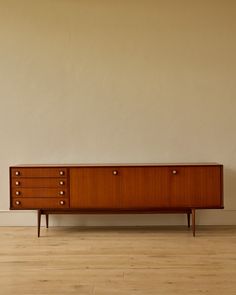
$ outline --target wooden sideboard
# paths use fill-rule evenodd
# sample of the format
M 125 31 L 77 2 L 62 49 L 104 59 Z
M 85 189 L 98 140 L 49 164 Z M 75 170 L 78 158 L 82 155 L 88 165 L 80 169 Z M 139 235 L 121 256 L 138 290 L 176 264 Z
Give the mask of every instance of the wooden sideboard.
M 195 237 L 195 209 L 223 209 L 223 165 L 215 163 L 189 164 L 115 164 L 93 165 L 22 165 L 10 167 L 10 209 L 19 210 L 38 210 L 38 237 L 40 234 L 41 214 L 46 215 L 46 224 L 48 228 L 48 214 L 97 213 L 187 213 L 188 228 L 190 225 L 190 218 L 192 214 L 192 230 Z

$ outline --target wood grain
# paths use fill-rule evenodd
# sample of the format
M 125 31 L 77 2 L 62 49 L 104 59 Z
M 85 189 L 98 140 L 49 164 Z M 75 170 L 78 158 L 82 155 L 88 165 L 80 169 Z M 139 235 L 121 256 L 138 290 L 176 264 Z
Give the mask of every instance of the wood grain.
M 121 188 L 120 195 L 120 203 L 122 208 L 162 208 L 166 208 L 170 207 L 169 198 L 170 200 L 169 188 L 170 184 L 169 179 L 169 168 L 165 167 L 127 167 L 118 169 L 120 177 Z
M 236 227 L 198 227 L 198 235 L 195 239 L 191 239 L 191 231 L 187 232 L 185 227 L 137 228 L 114 228 L 110 229 L 100 228 L 61 228 L 42 229 L 43 237 L 39 240 L 35 235 L 35 229 L 31 227 L 14 227 L 8 228 L 0 227 L 0 274 L 1 294 L 8 295 L 23 295 L 27 294 L 54 295 L 74 294 L 85 295 L 153 295 L 159 294 L 164 295 L 197 295 L 201 294 L 216 295 L 224 294 L 235 295 L 236 285 Z
M 15 197 L 17 196 L 17 192 L 18 193 L 20 197 L 25 198 L 30 198 L 28 197 L 35 198 L 46 198 L 53 197 L 51 198 L 62 197 L 66 197 L 67 195 L 67 189 L 65 188 L 13 188 L 12 191 L 12 196 Z
M 71 208 L 120 208 L 120 174 L 115 175 L 112 173 L 118 169 L 115 167 L 101 167 L 91 168 L 84 167 L 80 168 L 70 168 L 70 204 Z
M 19 179 L 22 177 L 63 177 L 61 176 L 66 177 L 67 175 L 67 168 L 63 167 L 57 167 L 59 168 L 51 167 L 42 167 L 35 165 L 37 166 L 31 167 L 10 167 L 10 173 L 11 177 L 13 177 Z M 15 174 L 19 173 L 18 174 L 18 175 Z
M 124 209 L 143 208 L 223 208 L 222 177 L 222 166 L 218 165 L 212 166 L 174 166 L 166 166 L 155 167 L 151 166 L 135 167 L 84 167 L 70 168 L 70 200 L 71 208 L 111 208 Z M 116 175 L 112 174 L 115 170 Z
M 11 200 L 11 209 L 15 209 L 17 210 L 22 209 L 20 210 L 29 209 L 39 209 L 43 208 L 60 209 L 69 208 L 69 202 L 68 198 L 62 198 L 64 197 L 56 198 L 44 198 L 46 197 L 40 198 L 24 198 L 16 197 Z M 15 202 L 19 201 L 19 205 Z M 63 204 L 59 203 L 62 202 L 63 202 Z
M 211 206 L 214 207 L 220 207 L 222 203 L 221 176 L 221 166 L 209 167 L 200 167 L 202 166 L 191 168 L 193 167 L 181 167 L 177 166 L 170 169 L 171 170 L 169 174 L 170 178 L 169 180 L 170 196 L 170 206 L 172 207 L 178 206 L 189 207 L 206 208 Z M 176 174 L 170 173 L 175 169 Z
M 11 186 L 17 188 L 47 188 L 58 187 L 60 188 L 67 187 L 67 178 L 48 178 L 50 177 L 40 178 L 35 177 L 33 178 L 22 178 L 19 180 L 15 178 L 12 178 L 11 181 Z

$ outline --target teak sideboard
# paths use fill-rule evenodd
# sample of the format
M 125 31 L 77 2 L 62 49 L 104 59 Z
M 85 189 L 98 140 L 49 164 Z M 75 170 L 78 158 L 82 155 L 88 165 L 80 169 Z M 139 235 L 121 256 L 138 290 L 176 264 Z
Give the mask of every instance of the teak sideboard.
M 96 213 L 104 214 L 109 213 L 183 213 L 187 214 L 188 227 L 190 227 L 190 218 L 192 214 L 192 230 L 195 237 L 195 209 L 223 209 L 223 165 L 214 163 L 193 164 L 115 164 L 93 165 L 22 165 L 10 167 L 10 209 L 19 210 L 38 210 L 38 236 L 40 236 L 41 214 L 46 215 L 46 226 L 48 227 L 49 214 Z

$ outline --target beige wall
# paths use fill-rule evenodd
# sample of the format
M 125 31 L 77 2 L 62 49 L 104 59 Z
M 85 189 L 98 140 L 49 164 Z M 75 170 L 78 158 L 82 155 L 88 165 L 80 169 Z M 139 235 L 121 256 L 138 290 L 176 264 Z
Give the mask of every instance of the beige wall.
M 0 134 L 1 142 L 0 165 L 0 210 L 8 210 L 9 204 L 8 181 L 8 165 L 20 163 L 159 162 L 182 162 L 215 161 L 225 164 L 225 212 L 214 211 L 201 213 L 199 223 L 236 223 L 236 80 L 236 1 L 231 0 L 49 0 L 0 0 Z M 121 220 L 128 224 L 160 222 L 164 220 L 168 223 L 183 222 L 182 217 L 134 217 Z M 6 214 L 10 224 L 19 223 L 31 224 L 30 213 L 17 213 L 1 212 L 0 222 L 6 222 Z M 118 224 L 117 217 L 83 217 L 71 220 L 84 224 L 99 223 L 102 219 L 105 224 Z M 55 224 L 61 220 L 55 219 Z

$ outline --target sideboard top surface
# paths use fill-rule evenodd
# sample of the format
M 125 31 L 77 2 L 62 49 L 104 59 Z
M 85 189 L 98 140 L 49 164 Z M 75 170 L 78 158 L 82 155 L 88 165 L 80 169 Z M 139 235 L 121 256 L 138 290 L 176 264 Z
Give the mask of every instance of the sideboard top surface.
M 22 167 L 49 167 L 139 167 L 160 166 L 222 166 L 224 165 L 218 163 L 212 162 L 206 162 L 200 163 L 201 162 L 197 163 L 99 163 L 91 164 L 93 163 L 84 164 L 86 163 L 76 164 L 22 164 L 10 166 L 11 168 Z

